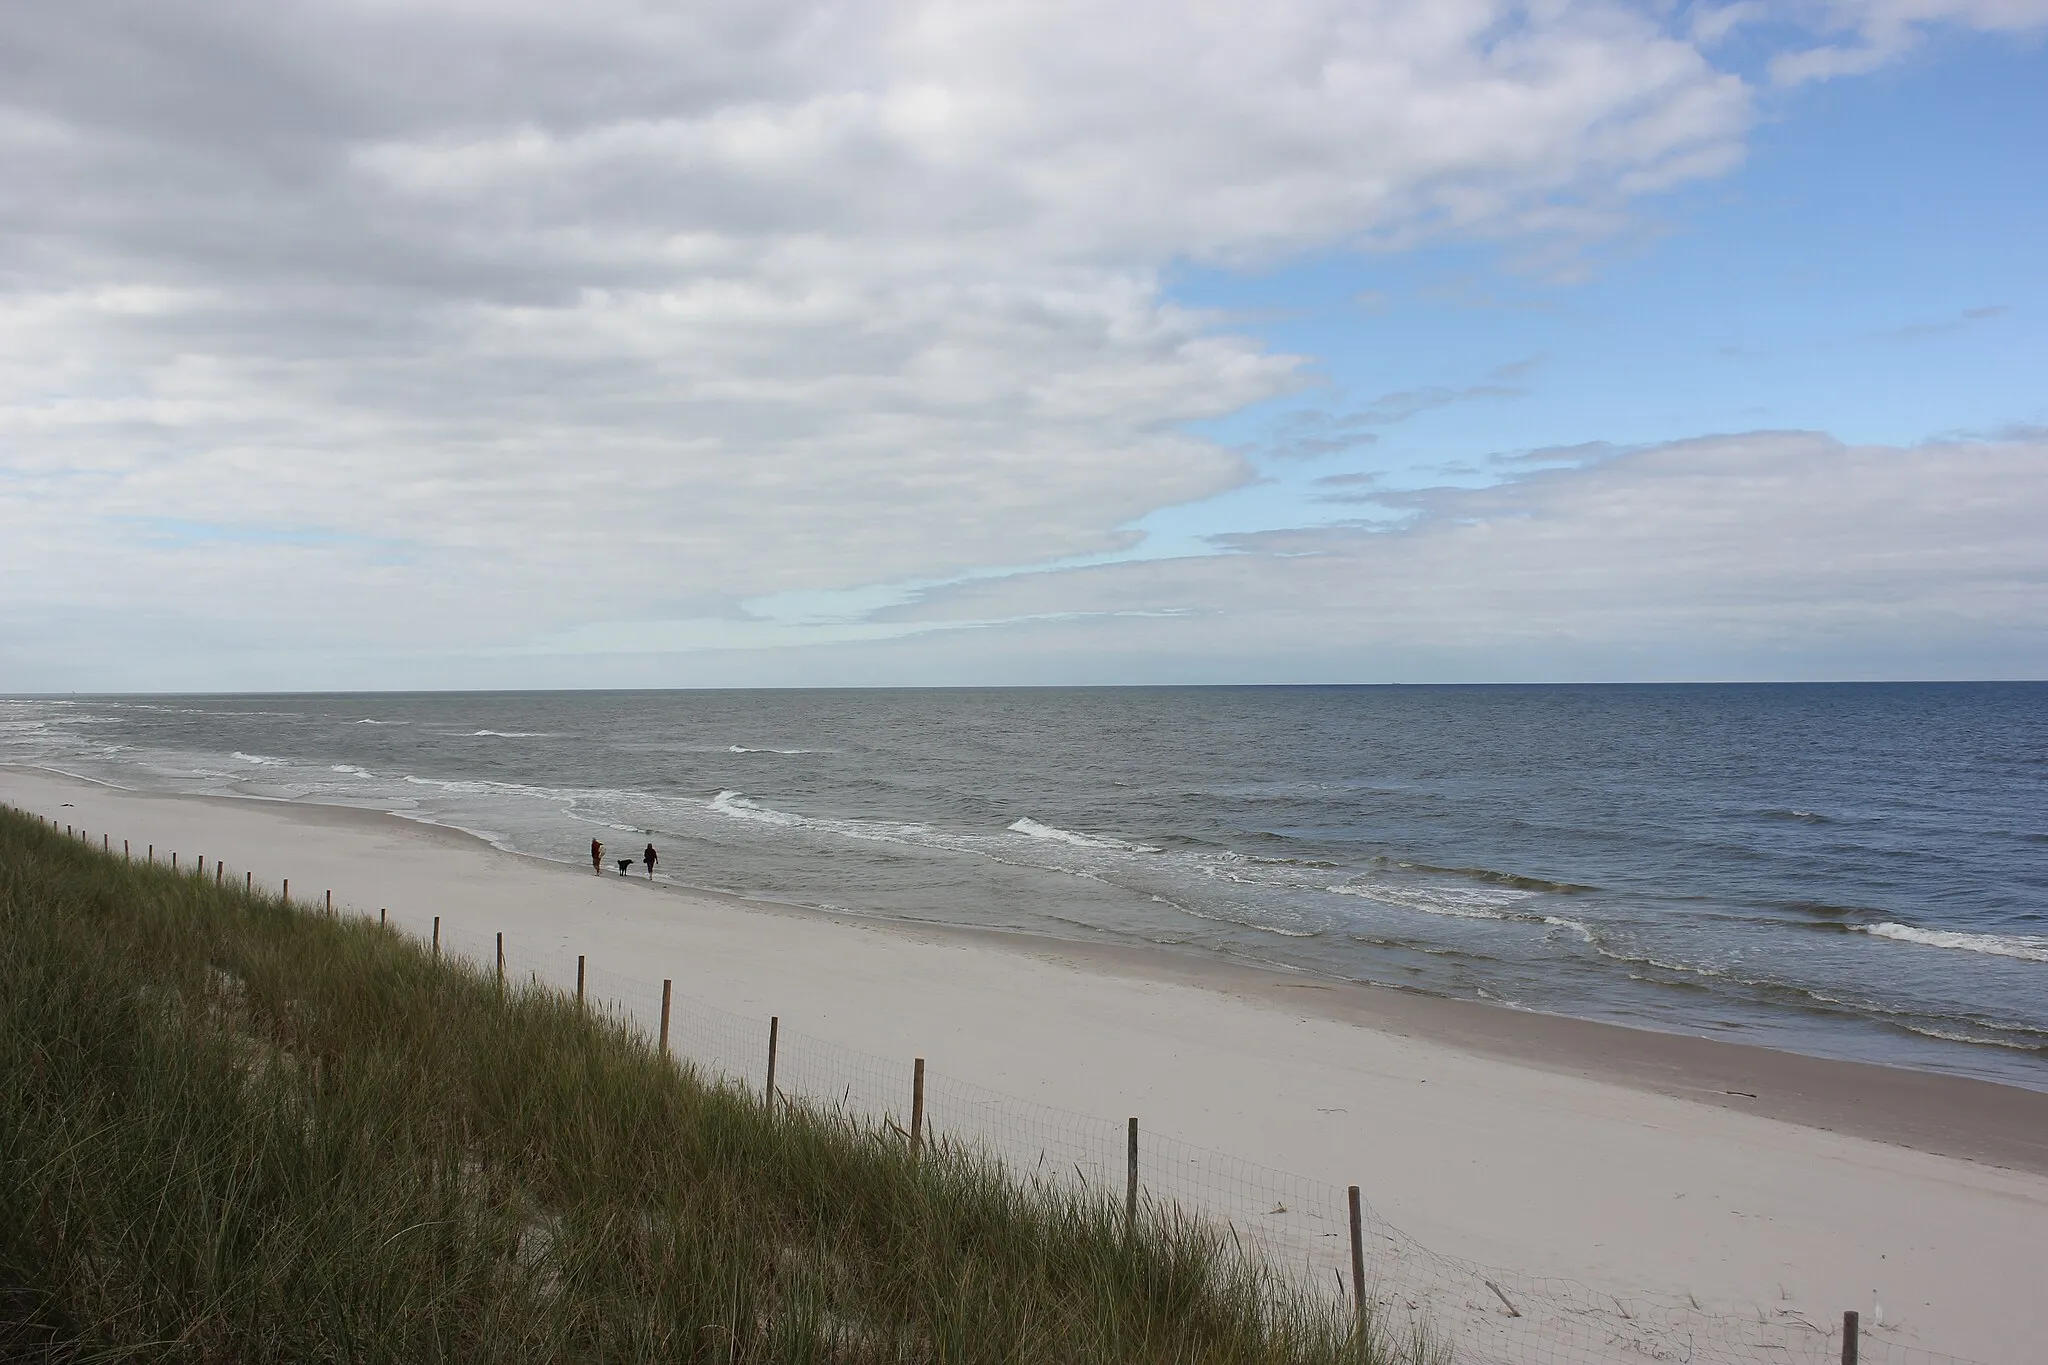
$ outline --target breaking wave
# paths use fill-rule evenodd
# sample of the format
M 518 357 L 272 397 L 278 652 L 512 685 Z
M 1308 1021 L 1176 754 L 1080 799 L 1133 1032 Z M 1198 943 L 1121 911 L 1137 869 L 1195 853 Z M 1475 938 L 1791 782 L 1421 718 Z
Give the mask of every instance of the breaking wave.
M 1852 930 L 1873 936 L 1933 947 L 1966 951 L 2021 960 L 2048 963 L 2048 936 L 2020 935 L 2000 935 L 1924 929 L 1892 922 L 1852 926 Z
M 1359 897 L 1387 905 L 1442 917 L 1544 923 L 1547 917 L 1516 909 L 1538 893 L 1528 891 L 1392 884 L 1374 881 L 1353 881 L 1329 886 L 1325 889 L 1334 894 Z
M 807 823 L 803 817 L 762 805 L 735 791 L 721 790 L 709 804 L 712 811 L 735 818 L 787 827 L 803 826 Z
M 1006 829 L 1034 838 L 1060 842 L 1079 847 L 1142 853 L 1157 853 L 1163 851 L 1158 847 L 1109 837 L 1078 833 L 1042 823 L 1026 817 L 1012 822 Z

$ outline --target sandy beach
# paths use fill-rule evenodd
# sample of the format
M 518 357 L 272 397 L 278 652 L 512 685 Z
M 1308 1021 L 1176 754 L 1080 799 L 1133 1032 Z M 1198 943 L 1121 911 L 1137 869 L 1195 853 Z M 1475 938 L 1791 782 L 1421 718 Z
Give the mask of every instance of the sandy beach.
M 122 844 L 220 861 L 272 889 L 285 877 L 302 900 L 332 889 L 338 909 L 390 918 L 423 936 L 437 914 L 452 939 L 504 934 L 639 980 L 673 979 L 681 997 L 883 1057 L 925 1057 L 933 1071 L 1044 1105 L 1111 1120 L 1139 1114 L 1148 1130 L 1336 1186 L 1356 1184 L 1380 1216 L 1439 1253 L 1612 1291 L 1692 1299 L 1723 1313 L 1826 1324 L 1857 1308 L 1877 1339 L 1992 1363 L 2043 1360 L 2037 1299 L 2048 1232 L 2048 1094 L 1960 1078 L 1813 1058 L 1325 981 L 1157 952 L 861 920 L 664 888 L 501 852 L 468 835 L 372 812 L 252 801 L 139 795 L 39 771 L 0 768 L 0 801 Z

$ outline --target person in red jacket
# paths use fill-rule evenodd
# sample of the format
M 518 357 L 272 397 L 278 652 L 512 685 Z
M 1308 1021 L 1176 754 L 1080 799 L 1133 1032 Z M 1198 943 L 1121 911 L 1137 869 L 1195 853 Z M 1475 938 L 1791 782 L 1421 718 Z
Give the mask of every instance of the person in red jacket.
M 591 858 L 594 874 L 602 875 L 603 844 L 594 837 L 591 843 Z

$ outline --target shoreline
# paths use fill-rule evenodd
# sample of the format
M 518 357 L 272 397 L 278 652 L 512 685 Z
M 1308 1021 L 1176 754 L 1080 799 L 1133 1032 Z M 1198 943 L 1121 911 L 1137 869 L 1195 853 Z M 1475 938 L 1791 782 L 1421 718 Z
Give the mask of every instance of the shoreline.
M 1817 1323 L 1881 1304 L 1891 1340 L 1991 1362 L 2027 1358 L 2034 1258 L 2048 1239 L 2048 1094 L 1984 1080 L 1832 1059 L 1324 979 L 1164 950 L 838 913 L 592 874 L 574 865 L 501 850 L 475 834 L 362 807 L 134 792 L 28 767 L 0 767 L 0 799 L 100 835 L 105 831 L 256 870 L 258 886 L 287 874 L 304 899 L 332 885 L 337 907 L 377 914 L 424 938 L 435 913 L 450 933 L 488 944 L 490 933 L 642 980 L 672 978 L 684 998 L 881 1058 L 929 1057 L 935 1073 L 1083 1116 L 1143 1115 L 1148 1130 L 1333 1185 L 1360 1184 L 1380 1216 L 1445 1255 L 1630 1293 L 1695 1298 L 1723 1313 L 1801 1314 Z
M 1176 983 L 1287 1008 L 1397 1036 L 1414 1037 L 1512 1063 L 1596 1080 L 1823 1131 L 2048 1176 L 2048 1090 L 1898 1065 L 1812 1055 L 1759 1045 L 1320 976 L 1305 970 L 1265 967 L 1162 945 L 1117 944 L 1011 930 L 836 911 L 671 882 L 652 885 L 653 891 L 726 905 L 739 912 L 782 915 L 886 932 L 925 942 L 972 944 L 1057 962 L 1085 972 Z M 258 797 L 146 792 L 72 774 L 60 776 L 138 799 L 238 807 L 254 804 L 314 824 L 354 824 L 371 829 L 393 825 L 540 869 L 581 874 L 579 865 L 502 847 L 476 831 L 364 807 Z M 56 774 L 54 770 L 0 764 L 0 772 Z

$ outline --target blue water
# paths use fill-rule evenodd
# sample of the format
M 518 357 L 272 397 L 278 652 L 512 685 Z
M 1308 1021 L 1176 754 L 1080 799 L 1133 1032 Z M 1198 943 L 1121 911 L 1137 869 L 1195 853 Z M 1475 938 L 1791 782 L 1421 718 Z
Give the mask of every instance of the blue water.
M 594 833 L 627 852 L 652 837 L 672 881 L 849 912 L 1137 943 L 1592 1018 L 1977 1075 L 2048 1090 L 2048 684 L 1282 688 L 592 693 L 66 698 L 0 702 L 0 761 L 40 764 L 137 788 L 280 798 L 382 809 L 480 832 L 510 850 L 580 862 Z

